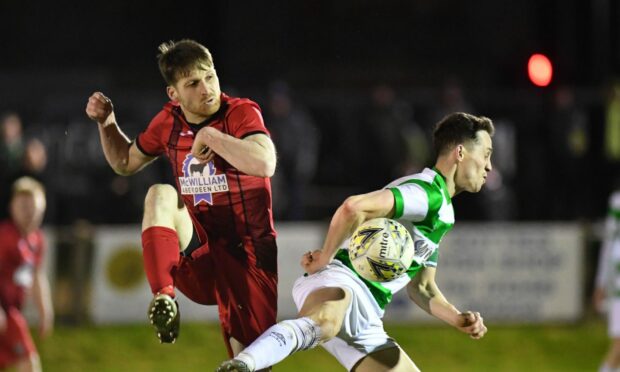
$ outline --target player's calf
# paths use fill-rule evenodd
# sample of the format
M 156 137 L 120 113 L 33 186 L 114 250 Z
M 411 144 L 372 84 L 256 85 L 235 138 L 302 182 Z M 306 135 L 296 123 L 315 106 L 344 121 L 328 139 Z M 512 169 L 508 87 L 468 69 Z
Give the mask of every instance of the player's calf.
M 153 299 L 149 305 L 148 314 L 149 321 L 153 325 L 157 332 L 157 335 L 161 343 L 174 343 L 179 335 L 180 327 L 180 314 L 178 304 L 173 298 L 166 294 L 158 294 Z

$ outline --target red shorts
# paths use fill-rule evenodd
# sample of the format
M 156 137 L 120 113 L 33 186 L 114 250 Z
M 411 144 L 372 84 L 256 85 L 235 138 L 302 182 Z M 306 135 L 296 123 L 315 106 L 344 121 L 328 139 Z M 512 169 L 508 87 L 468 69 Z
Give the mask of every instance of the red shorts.
M 229 338 L 232 337 L 247 346 L 266 330 L 276 322 L 277 304 L 277 274 L 267 272 L 257 267 L 247 260 L 243 261 L 234 257 L 220 247 L 209 247 L 205 245 L 193 252 L 191 258 L 182 255 L 178 267 L 173 268 L 174 285 L 190 299 L 198 303 L 208 305 L 218 304 L 220 322 L 229 353 L 232 358 L 232 351 L 229 344 Z
M 0 369 L 6 368 L 20 360 L 26 358 L 36 353 L 36 349 L 30 334 L 27 323 L 20 311 L 14 307 L 10 307 L 6 310 L 7 324 L 6 332 L 0 333 Z

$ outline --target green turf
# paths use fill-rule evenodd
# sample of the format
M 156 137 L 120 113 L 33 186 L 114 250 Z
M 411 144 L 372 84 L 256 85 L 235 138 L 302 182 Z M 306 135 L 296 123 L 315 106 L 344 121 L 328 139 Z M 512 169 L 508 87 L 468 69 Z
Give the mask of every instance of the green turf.
M 601 320 L 572 325 L 550 326 L 492 326 L 484 339 L 476 341 L 451 328 L 439 326 L 388 325 L 386 329 L 401 345 L 423 371 L 596 371 L 607 346 L 606 327 Z M 73 328 L 59 327 L 52 338 L 42 342 L 37 341 L 41 354 L 44 371 L 82 372 L 115 371 L 212 371 L 226 356 L 218 326 L 214 324 L 183 324 L 181 336 L 175 345 L 160 345 L 151 329 L 144 325 Z M 295 372 L 314 371 L 326 372 L 343 370 L 328 353 L 320 348 L 296 354 L 275 367 L 273 371 L 291 371 Z

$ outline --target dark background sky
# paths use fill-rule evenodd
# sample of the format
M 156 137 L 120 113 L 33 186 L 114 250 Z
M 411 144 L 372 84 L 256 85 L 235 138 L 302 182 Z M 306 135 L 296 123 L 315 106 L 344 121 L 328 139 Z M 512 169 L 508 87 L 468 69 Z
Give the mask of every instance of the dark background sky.
M 63 72 L 84 70 L 113 71 L 115 78 L 122 82 L 152 86 L 159 84 L 155 62 L 156 47 L 162 41 L 187 37 L 196 39 L 211 48 L 224 82 L 234 85 L 257 85 L 276 77 L 287 77 L 303 86 L 314 87 L 330 86 L 349 89 L 380 79 L 403 84 L 433 85 L 439 83 L 445 74 L 457 74 L 471 84 L 512 86 L 525 83 L 524 66 L 530 54 L 535 51 L 546 52 L 557 64 L 558 80 L 580 84 L 599 83 L 618 63 L 618 21 L 618 2 L 607 0 L 560 0 L 501 2 L 488 0 L 467 1 L 303 1 L 128 1 L 43 2 L 4 0 L 0 2 L 1 68 L 3 73 L 45 71 Z
M 590 145 L 586 164 L 595 164 L 593 174 L 610 175 L 602 159 L 604 90 L 620 70 L 620 5 L 614 0 L 576 0 L 468 1 L 456 0 L 366 1 L 307 0 L 293 1 L 63 1 L 47 2 L 0 0 L 0 110 L 18 110 L 28 130 L 41 136 L 50 150 L 50 173 L 71 201 L 77 191 L 65 189 L 65 181 L 58 174 L 84 179 L 74 185 L 111 182 L 111 172 L 100 155 L 96 134 L 88 125 L 83 110 L 89 94 L 99 89 L 113 98 L 119 121 L 132 138 L 159 109 L 166 98 L 156 62 L 157 47 L 162 41 L 193 38 L 212 50 L 223 90 L 254 98 L 264 108 L 267 90 L 274 79 L 288 80 L 299 102 L 306 104 L 321 132 L 321 151 L 315 184 L 348 187 L 337 193 L 328 188 L 318 190 L 319 197 L 332 196 L 319 213 L 327 215 L 346 193 L 359 192 L 366 173 L 361 163 L 357 176 L 342 177 L 354 168 L 359 150 L 360 120 L 372 87 L 382 83 L 389 84 L 413 110 L 413 119 L 427 128 L 436 120 L 431 114 L 445 80 L 458 79 L 477 113 L 516 125 L 518 178 L 512 180 L 518 205 L 526 208 L 515 215 L 524 219 L 551 218 L 542 207 L 547 197 L 540 189 L 551 165 L 547 121 L 553 92 L 562 85 L 574 86 L 577 101 L 588 113 Z M 554 65 L 554 79 L 548 88 L 536 88 L 527 80 L 526 65 L 530 54 L 537 52 L 548 54 Z M 595 198 L 589 213 L 592 217 L 603 213 L 610 183 L 607 177 L 589 197 Z M 139 215 L 143 191 L 135 187 L 135 215 Z M 89 185 L 80 191 L 88 199 Z

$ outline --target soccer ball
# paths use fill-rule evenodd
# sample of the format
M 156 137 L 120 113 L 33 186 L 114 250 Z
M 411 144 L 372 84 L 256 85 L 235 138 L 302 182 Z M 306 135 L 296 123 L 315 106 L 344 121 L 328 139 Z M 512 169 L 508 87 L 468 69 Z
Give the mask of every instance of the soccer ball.
M 356 229 L 349 242 L 349 257 L 356 272 L 365 279 L 377 282 L 385 282 L 393 280 L 404 274 L 411 265 L 415 252 L 413 240 L 410 234 L 404 226 L 395 220 L 384 218 L 376 218 L 365 222 Z

